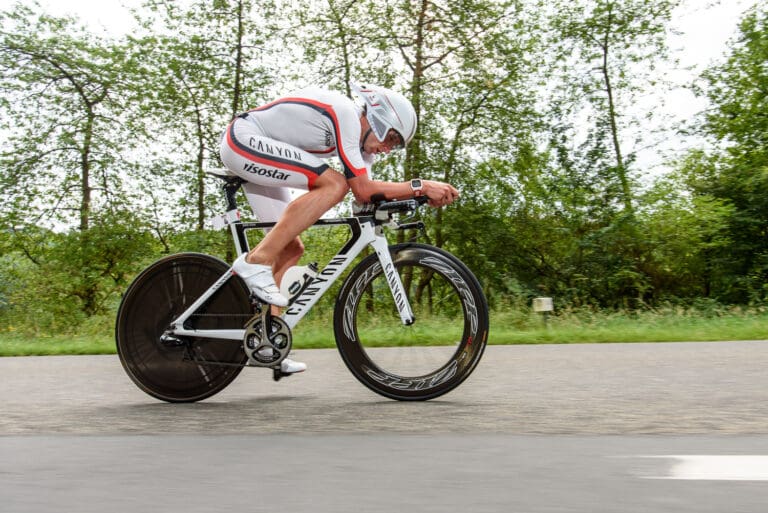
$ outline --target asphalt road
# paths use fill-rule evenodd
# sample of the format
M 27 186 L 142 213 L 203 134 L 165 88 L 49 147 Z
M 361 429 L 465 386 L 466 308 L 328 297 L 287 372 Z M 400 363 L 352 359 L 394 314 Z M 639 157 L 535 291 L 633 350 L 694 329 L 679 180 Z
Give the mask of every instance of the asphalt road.
M 377 396 L 353 379 L 334 350 L 297 351 L 296 358 L 309 363 L 308 372 L 274 383 L 266 370 L 246 369 L 229 388 L 213 398 L 197 404 L 170 405 L 150 398 L 133 385 L 114 356 L 0 358 L 0 512 L 94 511 L 214 511 L 218 509 L 258 511 L 514 511 L 657 512 L 662 511 L 763 512 L 768 504 L 768 485 L 754 477 L 734 481 L 669 479 L 678 454 L 768 455 L 768 341 L 710 343 L 490 346 L 474 374 L 461 387 L 437 400 L 424 403 L 398 403 Z

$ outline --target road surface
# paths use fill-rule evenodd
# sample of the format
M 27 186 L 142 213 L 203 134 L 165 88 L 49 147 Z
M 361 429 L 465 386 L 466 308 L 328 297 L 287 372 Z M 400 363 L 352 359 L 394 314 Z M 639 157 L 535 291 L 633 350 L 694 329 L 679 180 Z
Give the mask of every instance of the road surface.
M 274 383 L 267 371 L 246 368 L 230 387 L 212 399 L 196 404 L 165 404 L 146 395 L 133 385 L 114 356 L 0 358 L 0 512 L 106 511 L 115 512 L 145 510 L 199 512 L 216 510 L 354 512 L 402 511 L 651 512 L 670 511 L 761 512 L 768 499 L 768 419 L 768 341 L 706 343 L 490 346 L 474 374 L 458 390 L 427 403 L 398 403 L 377 396 L 353 379 L 334 350 L 297 351 L 296 358 L 309 363 L 308 372 Z M 715 473 L 688 464 L 715 461 Z

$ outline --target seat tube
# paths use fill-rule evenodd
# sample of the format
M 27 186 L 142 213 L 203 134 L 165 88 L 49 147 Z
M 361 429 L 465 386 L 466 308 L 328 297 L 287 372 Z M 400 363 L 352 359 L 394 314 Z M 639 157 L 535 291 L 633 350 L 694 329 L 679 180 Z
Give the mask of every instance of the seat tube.
M 238 256 L 248 251 L 248 247 L 247 240 L 245 236 L 240 218 L 240 213 L 238 209 L 228 211 L 225 215 L 233 238 L 236 251 Z
M 388 240 L 382 235 L 377 235 L 371 245 L 375 250 L 399 313 L 404 326 L 413 324 L 415 320 L 414 315 L 401 279 L 393 262 L 389 249 Z

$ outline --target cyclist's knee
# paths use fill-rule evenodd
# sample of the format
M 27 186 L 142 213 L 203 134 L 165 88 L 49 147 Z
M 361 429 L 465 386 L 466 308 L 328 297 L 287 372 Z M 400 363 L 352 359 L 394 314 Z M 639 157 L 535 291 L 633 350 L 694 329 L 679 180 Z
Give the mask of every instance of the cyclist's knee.
M 337 203 L 343 200 L 349 190 L 349 185 L 345 177 L 339 173 L 328 170 L 317 180 L 316 185 L 317 188 L 322 188 L 330 194 L 332 194 L 336 204 Z

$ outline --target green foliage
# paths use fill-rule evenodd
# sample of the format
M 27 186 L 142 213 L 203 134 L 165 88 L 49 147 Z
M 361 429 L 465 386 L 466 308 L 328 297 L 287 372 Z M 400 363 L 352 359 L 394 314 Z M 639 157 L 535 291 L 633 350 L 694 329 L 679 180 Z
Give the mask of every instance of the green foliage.
M 94 36 L 72 19 L 50 17 L 31 0 L 0 14 L 0 228 L 0 330 L 21 329 L 37 333 L 105 329 L 128 282 L 146 263 L 176 251 L 201 251 L 229 261 L 233 258 L 229 232 L 206 229 L 206 219 L 222 209 L 218 183 L 202 172 L 218 165 L 219 135 L 232 116 L 291 87 L 318 84 L 347 92 L 350 78 L 375 82 L 405 92 L 419 111 L 419 132 L 406 154 L 383 157 L 375 165 L 375 178 L 398 180 L 418 176 L 451 182 L 461 190 L 461 200 L 449 208 L 420 212 L 428 227 L 426 234 L 399 233 L 391 239 L 416 236 L 452 251 L 475 271 L 494 307 L 524 324 L 531 297 L 554 296 L 558 306 L 642 310 L 669 302 L 695 303 L 700 297 L 725 303 L 762 305 L 768 298 L 768 120 L 766 113 L 768 13 L 760 6 L 747 13 L 725 59 L 705 74 L 698 90 L 712 103 L 697 128 L 708 144 L 680 161 L 673 173 L 642 189 L 635 150 L 647 140 L 643 116 L 633 115 L 632 104 L 654 88 L 663 87 L 653 70 L 667 55 L 665 37 L 675 0 L 592 1 L 486 0 L 391 2 L 328 0 L 279 11 L 272 2 L 151 0 L 140 9 L 142 30 L 113 41 Z M 308 250 L 304 261 L 326 262 L 347 236 L 342 230 L 310 229 L 303 237 Z M 306 321 L 326 323 L 335 299 L 331 292 Z
M 630 165 L 634 159 L 629 129 L 638 117 L 628 114 L 638 95 L 653 86 L 653 68 L 667 56 L 666 37 L 672 12 L 681 0 L 597 0 L 588 2 L 559 1 L 555 7 L 557 14 L 552 17 L 552 43 L 557 49 L 552 71 L 561 76 L 561 93 L 555 97 L 554 112 L 556 123 L 561 124 L 563 116 L 578 114 L 589 116 L 588 134 L 581 152 L 585 162 L 581 172 L 595 175 L 598 179 L 594 184 L 602 186 L 605 199 L 621 205 L 628 215 L 633 211 L 633 183 Z M 644 138 L 642 134 L 638 134 L 639 141 Z
M 748 12 L 740 24 L 738 38 L 731 43 L 730 53 L 724 63 L 710 68 L 704 75 L 704 93 L 714 107 L 707 111 L 699 132 L 714 141 L 712 151 L 702 154 L 693 152 L 688 162 L 693 164 L 682 168 L 691 192 L 698 196 L 714 198 L 730 208 L 725 219 L 730 240 L 729 244 L 710 249 L 710 262 L 720 279 L 713 284 L 712 296 L 730 302 L 765 301 L 768 297 L 768 166 L 768 67 L 768 9 L 756 6 Z
M 205 169 L 221 167 L 218 155 L 220 136 L 226 125 L 236 114 L 265 99 L 263 88 L 271 82 L 270 72 L 260 57 L 269 29 L 265 18 L 271 14 L 271 3 L 240 0 L 233 2 L 198 2 L 180 4 L 172 0 L 145 2 L 148 15 L 143 21 L 149 32 L 132 40 L 132 45 L 139 49 L 150 65 L 142 77 L 144 94 L 141 100 L 147 116 L 163 125 L 162 141 L 177 157 L 164 166 L 163 173 L 166 181 L 189 184 L 181 200 L 175 204 L 166 202 L 166 207 L 184 225 L 203 230 L 209 214 L 208 205 L 220 202 L 204 174 Z
M 733 213 L 733 207 L 727 202 L 710 195 L 691 195 L 685 193 L 684 177 L 674 175 L 657 181 L 654 187 L 647 193 L 642 202 L 645 206 L 639 214 L 642 221 L 642 235 L 645 252 L 642 268 L 649 277 L 652 288 L 653 304 L 667 297 L 711 297 L 714 290 L 721 288 L 727 282 L 721 266 L 717 264 L 716 255 L 728 251 L 732 244 L 731 234 L 728 228 L 728 219 Z M 689 172 L 700 168 L 694 160 L 688 160 Z
M 4 241 L 5 251 L 2 257 L 3 264 L 0 276 L 0 330 L 39 333 L 66 333 L 80 326 L 87 318 L 113 313 L 118 299 L 132 278 L 149 260 L 156 251 L 156 242 L 148 232 L 133 224 L 134 218 L 130 213 L 124 213 L 123 217 L 109 216 L 109 221 L 95 217 L 92 227 L 85 231 L 72 231 L 64 234 L 30 227 L 13 232 Z
M 0 14 L 0 90 L 5 101 L 1 105 L 0 129 L 4 142 L 0 155 L 0 183 L 3 199 L 0 209 L 0 218 L 11 225 L 22 221 L 26 212 L 39 210 L 41 218 L 49 221 L 69 223 L 76 220 L 81 230 L 89 229 L 93 209 L 119 208 L 126 195 L 125 169 L 130 167 L 128 154 L 136 138 L 127 136 L 122 120 L 129 120 L 131 110 L 127 98 L 128 59 L 124 48 L 90 34 L 70 18 L 54 18 L 40 13 L 40 7 L 28 8 L 17 4 L 14 10 Z

